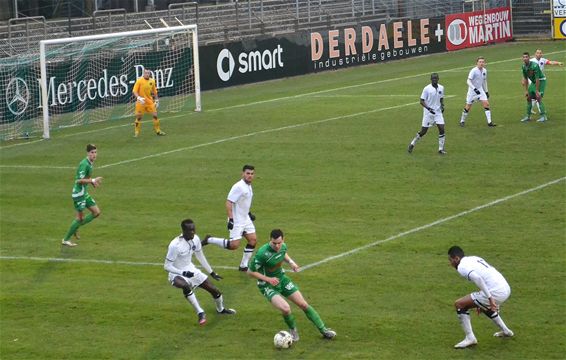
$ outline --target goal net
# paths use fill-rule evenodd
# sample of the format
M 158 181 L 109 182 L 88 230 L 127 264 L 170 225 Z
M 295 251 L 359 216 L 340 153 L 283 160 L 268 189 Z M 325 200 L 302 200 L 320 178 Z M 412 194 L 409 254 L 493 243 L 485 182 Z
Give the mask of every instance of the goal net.
M 10 60 L 0 61 L 0 86 L 6 89 L 6 100 L 0 108 L 0 138 L 6 139 L 39 135 L 49 139 L 51 130 L 122 118 L 133 118 L 135 100 L 132 91 L 136 79 L 142 76 L 145 69 L 149 69 L 157 85 L 160 101 L 159 112 L 161 118 L 166 117 L 167 113 L 191 110 L 200 111 L 200 83 L 198 57 L 198 40 L 196 24 L 157 29 L 153 29 L 41 41 L 39 54 L 23 56 Z

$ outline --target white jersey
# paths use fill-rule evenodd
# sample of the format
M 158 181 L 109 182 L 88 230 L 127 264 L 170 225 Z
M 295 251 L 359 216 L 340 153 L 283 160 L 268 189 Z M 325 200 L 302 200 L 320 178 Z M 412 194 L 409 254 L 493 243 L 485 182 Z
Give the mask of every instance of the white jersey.
M 199 237 L 195 234 L 194 238 L 188 241 L 184 239 L 182 235 L 180 235 L 172 240 L 169 245 L 164 268 L 171 273 L 179 274 L 180 275 L 185 271 L 200 272 L 192 262 L 192 257 L 194 253 L 203 267 L 209 274 L 213 271 L 203 254 L 201 242 Z
M 234 184 L 231 189 L 226 199 L 233 203 L 232 204 L 233 217 L 235 225 L 242 224 L 247 222 L 249 218 L 248 214 L 250 211 L 253 196 L 253 192 L 251 184 L 247 184 L 242 178 L 241 180 Z
M 430 84 L 423 89 L 420 99 L 424 100 L 425 105 L 433 110 L 437 113 L 441 113 L 441 99 L 444 98 L 444 87 L 438 83 L 438 87 L 436 88 Z M 425 115 L 431 112 L 423 107 L 423 114 Z
M 534 62 L 538 64 L 540 68 L 542 73 L 543 73 L 543 77 L 538 80 L 546 80 L 546 78 L 544 72 L 544 66 L 550 62 L 545 58 L 536 59 L 536 57 L 534 57 L 529 60 L 532 62 Z
M 472 91 L 474 87 L 475 88 L 480 90 L 483 89 L 484 91 L 488 91 L 487 88 L 487 69 L 485 68 L 479 69 L 478 67 L 474 67 L 469 73 L 468 78 L 473 86 Z
M 482 278 L 490 292 L 495 292 L 502 291 L 510 288 L 506 280 L 501 273 L 491 266 L 482 258 L 475 256 L 464 256 L 460 261 L 457 269 L 460 275 L 470 281 L 470 275 L 473 271 Z

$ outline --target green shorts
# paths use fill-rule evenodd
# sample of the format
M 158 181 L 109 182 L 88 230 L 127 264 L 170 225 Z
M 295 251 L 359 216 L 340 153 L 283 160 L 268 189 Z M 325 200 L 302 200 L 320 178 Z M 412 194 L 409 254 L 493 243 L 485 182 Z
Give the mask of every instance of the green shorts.
M 528 88 L 529 96 L 534 99 L 536 96 L 536 84 L 531 82 L 531 83 Z M 541 97 L 545 96 L 544 95 L 545 90 L 546 86 L 546 80 L 540 80 L 539 83 L 539 92 Z
M 277 286 L 273 286 L 269 284 L 262 285 L 258 286 L 260 291 L 267 300 L 271 302 L 271 299 L 276 295 L 280 295 L 286 298 L 291 295 L 300 289 L 293 283 L 291 279 L 284 275 L 279 278 L 280 282 Z
M 84 196 L 73 198 L 74 207 L 78 212 L 82 212 L 85 208 L 89 208 L 97 205 L 95 201 L 89 194 L 85 194 Z

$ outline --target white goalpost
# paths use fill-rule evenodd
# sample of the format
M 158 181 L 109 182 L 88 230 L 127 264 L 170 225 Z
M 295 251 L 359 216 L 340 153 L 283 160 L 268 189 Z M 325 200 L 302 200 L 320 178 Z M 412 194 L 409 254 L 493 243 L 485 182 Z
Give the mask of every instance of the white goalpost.
M 201 110 L 201 103 L 197 25 L 184 25 L 164 28 L 57 39 L 44 40 L 40 42 L 39 63 L 39 94 L 30 96 L 37 100 L 37 107 L 41 110 L 29 115 L 36 118 L 41 114 L 43 138 L 50 139 L 50 129 L 59 128 L 133 116 L 134 102 L 132 91 L 135 80 L 143 74 L 144 69 L 150 69 L 157 85 L 160 99 L 159 113 L 186 111 L 192 108 L 195 112 Z M 30 65 L 30 69 L 37 69 L 36 65 Z

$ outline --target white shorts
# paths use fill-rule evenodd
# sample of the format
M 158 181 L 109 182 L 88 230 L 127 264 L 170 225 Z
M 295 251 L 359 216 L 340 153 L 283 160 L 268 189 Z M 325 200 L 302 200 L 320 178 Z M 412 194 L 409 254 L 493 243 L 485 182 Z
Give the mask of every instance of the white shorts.
M 422 123 L 422 127 L 428 128 L 435 125 L 443 125 L 445 124 L 442 112 L 439 109 L 435 114 L 431 114 L 431 113 L 427 111 L 427 113 L 423 115 Z
M 507 287 L 491 292 L 492 297 L 495 301 L 498 306 L 500 305 L 508 299 L 511 293 L 511 289 L 507 285 Z M 486 309 L 490 309 L 489 300 L 482 291 L 478 291 L 480 292 L 475 292 L 470 294 L 472 299 L 476 305 L 482 308 Z
M 169 281 L 172 286 L 174 281 L 175 277 L 180 277 L 184 279 L 191 287 L 191 289 L 193 289 L 197 287 L 201 284 L 207 279 L 207 275 L 205 275 L 202 271 L 197 268 L 193 268 L 195 269 L 188 270 L 194 272 L 194 276 L 189 278 L 178 274 L 173 273 L 169 273 L 168 278 Z
M 466 101 L 466 104 L 471 104 L 477 101 L 488 101 L 487 96 L 484 90 L 483 89 L 479 89 L 480 93 L 479 95 L 474 92 L 473 89 L 468 89 Z
M 232 230 L 230 230 L 229 236 L 231 241 L 232 240 L 240 240 L 243 236 L 244 233 L 248 234 L 252 234 L 256 232 L 255 226 L 254 225 L 250 218 L 246 223 L 242 224 L 234 224 L 234 226 Z

